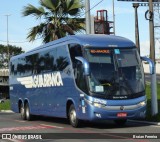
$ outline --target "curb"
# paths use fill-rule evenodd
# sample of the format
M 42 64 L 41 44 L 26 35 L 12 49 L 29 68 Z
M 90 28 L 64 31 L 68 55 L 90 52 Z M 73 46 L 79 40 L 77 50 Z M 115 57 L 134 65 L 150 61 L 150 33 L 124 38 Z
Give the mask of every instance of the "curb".
M 15 113 L 11 110 L 0 110 L 0 112 L 11 113 Z
M 127 120 L 130 122 L 140 123 L 147 124 L 156 125 L 160 126 L 160 122 L 154 122 L 144 121 L 132 120 Z

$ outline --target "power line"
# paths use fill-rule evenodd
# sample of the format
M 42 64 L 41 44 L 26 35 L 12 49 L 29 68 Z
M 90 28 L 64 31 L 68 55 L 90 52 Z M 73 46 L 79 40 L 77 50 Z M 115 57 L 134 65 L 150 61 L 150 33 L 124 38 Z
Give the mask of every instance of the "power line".
M 105 0 L 102 0 L 99 2 L 90 9 L 90 11 L 96 7 L 97 6 Z
M 9 41 L 9 43 L 21 43 L 19 44 L 23 43 L 30 42 L 26 40 L 27 41 Z M 4 42 L 7 43 L 7 41 L 1 40 L 0 41 L 0 42 Z M 34 39 L 37 40 L 41 38 L 36 38 L 38 39 Z
M 9 41 L 9 43 L 24 43 L 29 41 L 27 41 L 15 42 Z M 1 42 L 3 42 L 7 43 L 7 41 L 1 40 L 0 41 Z
M 105 0 L 102 0 L 96 4 L 82 15 L 83 16 L 87 13 L 93 9 Z M 9 41 L 9 43 L 19 43 L 19 44 L 28 42 L 30 41 L 14 41 L 16 42 Z M 0 41 L 0 42 L 4 42 L 7 43 L 7 41 L 1 40 Z M 34 39 L 37 40 L 41 38 L 36 38 L 38 39 Z
M 16 42 L 9 41 L 9 43 L 25 43 L 29 41 L 19 41 L 21 42 L 15 41 Z M 7 43 L 7 41 L 1 40 L 0 41 L 1 42 L 3 42 Z
M 102 0 L 96 4 L 91 8 L 82 15 L 83 16 L 87 13 L 89 12 L 97 6 L 105 0 Z

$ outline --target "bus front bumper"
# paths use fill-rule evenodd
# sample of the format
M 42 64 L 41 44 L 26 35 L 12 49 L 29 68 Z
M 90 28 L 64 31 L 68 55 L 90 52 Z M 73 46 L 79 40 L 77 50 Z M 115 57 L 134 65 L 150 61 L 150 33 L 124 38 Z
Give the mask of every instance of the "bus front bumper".
M 140 105 L 121 106 L 102 107 L 96 106 L 93 105 L 88 103 L 85 108 L 86 109 L 85 112 L 86 114 L 84 115 L 86 119 L 90 121 L 105 120 L 109 120 L 126 119 L 134 119 L 145 118 L 146 114 L 146 104 Z M 84 114 L 83 111 L 81 112 Z

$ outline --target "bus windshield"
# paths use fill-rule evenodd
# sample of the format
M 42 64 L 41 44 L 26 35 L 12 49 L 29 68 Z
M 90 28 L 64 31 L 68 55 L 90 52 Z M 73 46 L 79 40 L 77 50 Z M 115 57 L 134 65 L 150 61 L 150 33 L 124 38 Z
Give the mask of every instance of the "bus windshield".
M 137 95 L 144 94 L 144 76 L 140 59 L 139 55 L 136 49 L 86 49 L 86 54 L 90 67 L 90 74 L 88 77 L 89 91 L 91 95 L 97 95 L 106 98 L 114 99 L 118 99 L 122 98 L 124 99 L 133 98 L 137 96 Z

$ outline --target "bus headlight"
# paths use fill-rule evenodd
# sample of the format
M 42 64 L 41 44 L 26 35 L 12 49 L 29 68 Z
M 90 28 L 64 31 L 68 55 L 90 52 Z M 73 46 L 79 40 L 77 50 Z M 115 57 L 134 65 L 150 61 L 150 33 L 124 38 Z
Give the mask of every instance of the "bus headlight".
M 138 104 L 140 106 L 145 106 L 146 105 L 146 101 L 143 101 Z
M 100 103 L 95 102 L 85 99 L 85 101 L 89 104 L 94 106 L 95 107 L 101 108 L 105 107 L 105 105 Z
M 97 107 L 101 108 L 103 106 L 101 104 L 97 103 L 93 103 L 94 106 Z

